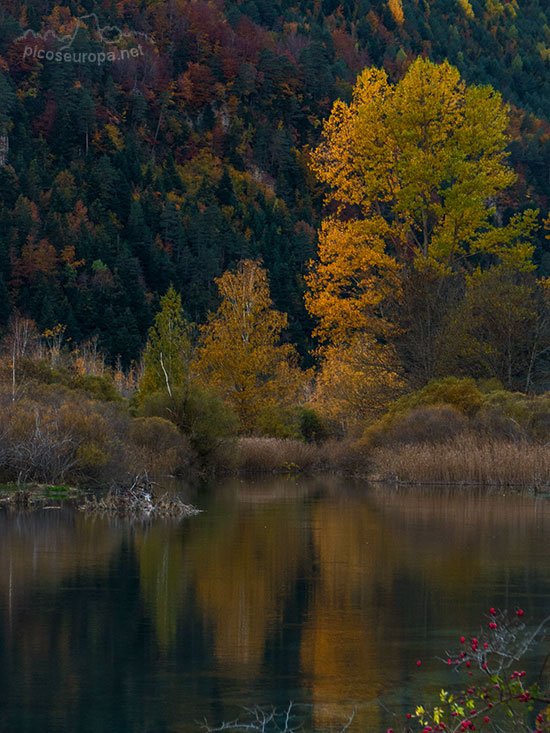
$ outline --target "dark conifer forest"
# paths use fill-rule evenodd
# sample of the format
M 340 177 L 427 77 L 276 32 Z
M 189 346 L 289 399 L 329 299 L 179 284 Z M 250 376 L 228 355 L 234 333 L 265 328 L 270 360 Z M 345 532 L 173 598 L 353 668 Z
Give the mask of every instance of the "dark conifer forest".
M 511 107 L 510 162 L 520 176 L 498 211 L 504 219 L 530 206 L 547 213 L 550 164 L 550 11 L 544 2 L 508 0 L 406 0 L 388 3 L 384 0 L 210 0 L 85 0 L 78 2 L 3 0 L 0 14 L 0 326 L 4 328 L 13 309 L 36 322 L 41 332 L 63 323 L 74 344 L 95 336 L 110 360 L 130 364 L 142 351 L 160 299 L 172 282 L 180 293 L 188 320 L 199 324 L 219 303 L 214 279 L 244 258 L 261 259 L 268 271 L 274 305 L 289 316 L 285 339 L 296 344 L 307 366 L 314 325 L 304 306 L 305 274 L 317 248 L 316 234 L 323 211 L 324 190 L 309 171 L 308 158 L 336 98 L 349 101 L 358 73 L 367 66 L 384 68 L 394 83 L 403 77 L 412 60 L 421 54 L 437 63 L 447 58 L 468 84 L 491 84 Z M 71 53 L 98 54 L 105 44 L 97 29 L 120 29 L 128 46 L 139 44 L 139 54 L 103 63 L 49 62 L 36 56 L 36 46 L 54 49 L 48 29 L 60 37 L 73 32 L 77 19 L 85 17 L 71 43 Z M 550 273 L 549 245 L 542 227 L 537 236 L 535 259 L 541 276 Z M 32 39 L 34 53 L 24 51 Z

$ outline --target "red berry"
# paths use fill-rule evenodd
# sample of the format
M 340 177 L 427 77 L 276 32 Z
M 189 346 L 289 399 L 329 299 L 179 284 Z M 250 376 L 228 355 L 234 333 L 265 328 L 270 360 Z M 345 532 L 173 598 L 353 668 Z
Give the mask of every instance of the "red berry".
M 496 609 L 492 607 L 490 610 L 490 612 L 492 615 L 496 615 Z
M 485 716 L 484 718 L 484 722 L 488 723 L 489 721 L 490 723 L 490 719 L 489 716 Z
M 465 642 L 465 638 L 463 635 L 460 640 L 462 644 L 463 643 Z
M 524 611 L 522 609 L 518 609 L 516 612 L 517 617 L 518 616 L 522 616 L 524 615 Z
M 418 660 L 416 663 L 417 667 L 421 666 L 421 660 Z

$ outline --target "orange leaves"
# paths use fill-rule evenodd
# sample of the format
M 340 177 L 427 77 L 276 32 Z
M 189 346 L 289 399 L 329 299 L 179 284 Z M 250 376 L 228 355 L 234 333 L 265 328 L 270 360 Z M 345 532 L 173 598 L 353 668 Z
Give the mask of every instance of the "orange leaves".
M 384 353 L 392 361 L 388 345 L 398 337 L 409 345 L 399 353 L 405 362 L 421 342 L 430 377 L 439 338 L 433 325 L 441 320 L 447 306 L 438 288 L 433 308 L 419 298 L 410 314 L 404 292 L 414 272 L 428 286 L 430 272 L 437 273 L 441 283 L 453 274 L 463 278 L 473 258 L 485 257 L 488 264 L 503 263 L 519 272 L 532 268 L 531 234 L 537 227 L 538 212 L 528 211 L 514 217 L 504 226 L 495 225 L 495 208 L 501 193 L 515 181 L 516 175 L 506 164 L 508 111 L 499 94 L 489 87 L 467 87 L 457 70 L 446 62 L 438 65 L 418 57 L 398 84 L 391 84 L 383 70 L 366 69 L 358 78 L 350 105 L 338 100 L 324 126 L 321 142 L 311 155 L 311 167 L 319 179 L 330 187 L 326 202 L 337 213 L 323 223 L 319 237 L 319 260 L 307 278 L 306 307 L 318 320 L 317 334 L 325 344 L 320 384 L 354 395 L 349 405 L 362 403 L 361 389 L 371 380 L 376 386 L 387 384 L 388 373 L 380 359 L 369 365 L 368 373 L 355 364 L 367 343 L 369 356 Z M 394 17 L 399 23 L 401 2 L 389 0 Z M 406 364 L 410 375 L 419 361 L 416 357 Z M 416 333 L 428 333 L 424 343 L 414 338 Z M 335 366 L 341 362 L 340 377 Z
M 373 337 L 358 334 L 348 343 L 329 346 L 324 351 L 324 358 L 318 375 L 313 403 L 320 413 L 330 420 L 337 421 L 347 429 L 354 425 L 377 416 L 387 408 L 387 404 L 398 395 L 403 385 L 397 356 L 390 345 L 377 343 Z
M 402 0 L 388 0 L 388 6 L 396 23 L 400 26 L 404 24 L 404 16 L 402 4 Z
M 79 198 L 75 204 L 72 213 L 67 213 L 66 218 L 67 226 L 71 236 L 75 238 L 79 237 L 82 227 L 85 227 L 90 230 L 92 226 L 87 216 L 87 208 Z
M 394 258 L 385 252 L 385 242 L 388 235 L 388 225 L 382 218 L 365 221 L 354 221 L 345 223 L 332 219 L 323 221 L 319 237 L 319 260 L 305 280 L 311 290 L 306 295 L 306 305 L 309 311 L 320 319 L 316 332 L 322 340 L 341 343 L 349 339 L 353 334 L 364 329 L 382 331 L 388 329 L 379 308 L 389 291 L 396 292 L 399 288 L 398 274 L 400 268 Z
M 177 83 L 179 94 L 186 104 L 195 109 L 200 108 L 213 99 L 213 90 L 215 82 L 209 67 L 201 64 L 191 63 L 185 73 L 179 77 Z
M 85 259 L 76 260 L 75 251 L 74 245 L 69 245 L 64 247 L 62 251 L 60 256 L 62 261 L 72 269 L 75 270 L 85 264 Z
M 493 225 L 493 209 L 488 205 L 517 178 L 506 162 L 508 112 L 500 96 L 489 87 L 466 87 L 458 71 L 446 62 L 438 65 L 418 57 L 401 81 L 392 86 L 383 70 L 367 69 L 358 77 L 351 104 L 337 101 L 325 125 L 321 142 L 311 155 L 311 166 L 319 179 L 330 186 L 327 201 L 338 213 L 323 224 L 320 234 L 319 261 L 307 279 L 310 290 L 305 299 L 309 311 L 320 320 L 317 333 L 324 341 L 341 344 L 360 331 L 387 338 L 389 326 L 384 317 L 384 304 L 399 299 L 399 270 L 421 261 L 429 262 L 446 272 L 467 269 L 467 258 L 483 253 L 504 262 L 513 262 L 518 269 L 528 269 L 532 253 L 529 236 L 536 227 L 537 212 L 527 212 L 501 227 Z
M 39 273 L 47 277 L 51 276 L 55 272 L 58 260 L 57 254 L 55 248 L 44 238 L 38 241 L 30 234 L 21 250 L 21 256 L 14 263 L 14 277 L 22 277 L 30 281 L 34 281 Z

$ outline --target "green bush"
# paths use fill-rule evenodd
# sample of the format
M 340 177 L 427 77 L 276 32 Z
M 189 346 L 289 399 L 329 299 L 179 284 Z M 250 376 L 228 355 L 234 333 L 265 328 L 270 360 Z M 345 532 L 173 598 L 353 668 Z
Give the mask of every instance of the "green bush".
M 300 428 L 300 419 L 298 414 L 296 408 L 281 407 L 275 404 L 271 404 L 264 407 L 261 411 L 256 421 L 256 431 L 263 437 L 269 437 L 283 439 L 297 439 L 301 437 Z
M 174 423 L 189 439 L 191 445 L 201 459 L 208 460 L 223 442 L 236 435 L 238 428 L 238 421 L 231 408 L 227 406 L 215 391 L 192 383 L 188 388 L 180 387 L 173 390 L 172 397 L 166 392 L 155 392 L 145 396 L 139 409 L 139 414 L 146 417 L 161 417 Z
M 91 397 L 102 401 L 113 402 L 121 402 L 122 398 L 111 381 L 105 377 L 83 374 L 73 378 L 70 383 L 71 388 L 82 390 Z
M 433 380 L 421 389 L 405 395 L 392 404 L 385 415 L 375 423 L 367 427 L 360 442 L 363 445 L 379 444 L 390 432 L 394 426 L 412 411 L 420 407 L 447 405 L 467 417 L 475 415 L 484 404 L 485 397 L 478 388 L 474 379 L 468 378 L 446 377 L 439 380 Z
M 325 423 L 316 411 L 311 408 L 305 407 L 297 408 L 300 421 L 300 434 L 306 442 L 320 442 L 324 440 L 328 437 L 328 430 Z
M 173 423 L 161 417 L 141 417 L 133 420 L 130 424 L 128 434 L 130 442 L 138 449 L 138 454 L 135 459 L 141 469 L 154 473 L 171 474 L 179 471 L 188 466 L 192 459 L 192 454 L 187 437 L 181 434 L 177 426 Z
M 488 395 L 483 408 L 477 416 L 478 422 L 494 432 L 499 432 L 514 437 L 518 436 L 535 440 L 547 441 L 550 437 L 550 394 L 532 396 L 521 393 L 499 390 Z

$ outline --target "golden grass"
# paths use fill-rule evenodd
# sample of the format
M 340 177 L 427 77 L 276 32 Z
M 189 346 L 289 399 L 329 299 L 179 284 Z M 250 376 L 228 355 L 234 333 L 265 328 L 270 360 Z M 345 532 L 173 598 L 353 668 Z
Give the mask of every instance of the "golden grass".
M 251 437 L 249 438 L 241 438 L 238 442 L 238 456 L 237 471 L 244 473 L 265 473 L 287 471 L 299 471 L 312 469 L 318 460 L 318 448 L 314 445 L 295 440 L 272 438 Z
M 330 440 L 318 445 L 297 440 L 260 437 L 241 438 L 238 442 L 238 454 L 236 469 L 238 473 L 274 473 L 300 471 L 332 471 L 350 474 L 366 474 L 368 456 L 353 440 Z
M 483 438 L 478 435 L 467 433 L 443 443 L 398 444 L 391 447 L 376 448 L 372 453 L 372 476 L 381 479 L 409 483 L 427 483 L 484 485 L 515 485 L 541 487 L 550 485 L 550 445 L 533 444 L 523 441 Z

